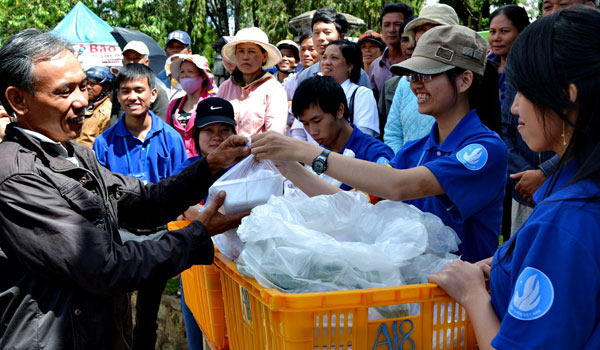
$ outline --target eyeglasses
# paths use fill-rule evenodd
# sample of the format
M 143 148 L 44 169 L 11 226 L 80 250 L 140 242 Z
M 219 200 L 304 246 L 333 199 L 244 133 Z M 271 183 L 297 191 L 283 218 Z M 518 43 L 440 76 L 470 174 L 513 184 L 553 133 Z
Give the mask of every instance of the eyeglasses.
M 437 74 L 423 74 L 415 73 L 411 73 L 406 75 L 406 77 L 407 81 L 412 82 L 428 82 L 432 80 Z

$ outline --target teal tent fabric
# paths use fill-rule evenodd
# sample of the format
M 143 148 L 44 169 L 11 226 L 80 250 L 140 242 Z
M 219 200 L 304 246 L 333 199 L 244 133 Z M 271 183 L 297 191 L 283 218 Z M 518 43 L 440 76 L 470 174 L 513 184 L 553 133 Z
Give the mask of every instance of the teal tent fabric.
M 111 35 L 112 27 L 95 14 L 81 2 L 78 2 L 51 32 L 74 44 L 79 43 L 116 43 L 115 38 Z

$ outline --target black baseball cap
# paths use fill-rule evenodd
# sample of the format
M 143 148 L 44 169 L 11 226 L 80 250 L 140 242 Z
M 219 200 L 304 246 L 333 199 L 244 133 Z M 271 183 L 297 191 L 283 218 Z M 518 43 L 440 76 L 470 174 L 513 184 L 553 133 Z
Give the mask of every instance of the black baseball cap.
M 196 108 L 196 115 L 194 125 L 195 127 L 200 129 L 208 125 L 216 123 L 223 123 L 231 125 L 234 127 L 236 126 L 234 111 L 232 104 L 227 100 L 217 97 L 211 97 L 199 102 Z

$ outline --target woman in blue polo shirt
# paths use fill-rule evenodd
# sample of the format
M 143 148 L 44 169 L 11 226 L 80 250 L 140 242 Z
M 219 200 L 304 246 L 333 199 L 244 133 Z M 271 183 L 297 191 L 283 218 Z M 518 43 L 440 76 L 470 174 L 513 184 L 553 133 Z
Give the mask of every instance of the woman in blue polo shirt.
M 465 260 L 474 262 L 492 255 L 498 245 L 507 163 L 507 149 L 497 133 L 484 125 L 482 121 L 498 131 L 500 126 L 497 86 L 497 75 L 491 65 L 486 65 L 487 41 L 470 29 L 462 26 L 441 26 L 429 30 L 421 38 L 411 58 L 394 66 L 393 70 L 408 71 L 411 88 L 418 99 L 420 113 L 434 116 L 436 121 L 429 135 L 406 145 L 389 164 L 396 169 L 326 153 L 314 146 L 269 135 L 252 138 L 252 152 L 260 159 L 264 158 L 299 161 L 313 165 L 313 169 L 323 172 L 357 189 L 388 199 L 405 201 L 440 217 L 444 223 L 456 231 L 462 242 L 458 252 Z M 328 190 L 322 185 L 322 193 L 333 193 L 333 189 Z
M 443 271 L 430 277 L 430 281 L 437 283 L 466 308 L 473 324 L 479 349 L 600 349 L 600 98 L 600 37 L 590 33 L 600 33 L 600 11 L 582 6 L 560 11 L 536 21 L 527 28 L 516 41 L 509 56 L 505 70 L 510 82 L 518 91 L 511 111 L 519 116 L 519 133 L 534 152 L 553 151 L 562 158 L 556 171 L 534 195 L 537 205 L 530 216 L 505 245 L 499 248 L 494 257 L 485 263 L 473 264 L 455 261 Z M 484 277 L 489 274 L 490 295 L 486 291 Z

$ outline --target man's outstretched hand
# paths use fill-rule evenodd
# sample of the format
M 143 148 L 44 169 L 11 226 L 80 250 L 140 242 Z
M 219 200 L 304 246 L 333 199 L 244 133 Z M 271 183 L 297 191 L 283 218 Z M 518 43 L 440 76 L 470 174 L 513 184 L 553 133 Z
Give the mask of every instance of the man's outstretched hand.
M 219 147 L 209 154 L 208 153 L 207 160 L 208 166 L 213 177 L 219 170 L 227 168 L 250 154 L 250 149 L 245 145 L 249 142 L 247 138 L 233 135 L 228 138 L 219 145 Z
M 203 211 L 199 215 L 198 219 L 205 227 L 211 236 L 216 235 L 237 227 L 241 223 L 241 219 L 246 216 L 251 212 L 247 211 L 236 214 L 226 215 L 221 214 L 218 210 L 223 204 L 226 196 L 226 192 L 222 191 L 216 195 L 211 203 L 205 207 Z

